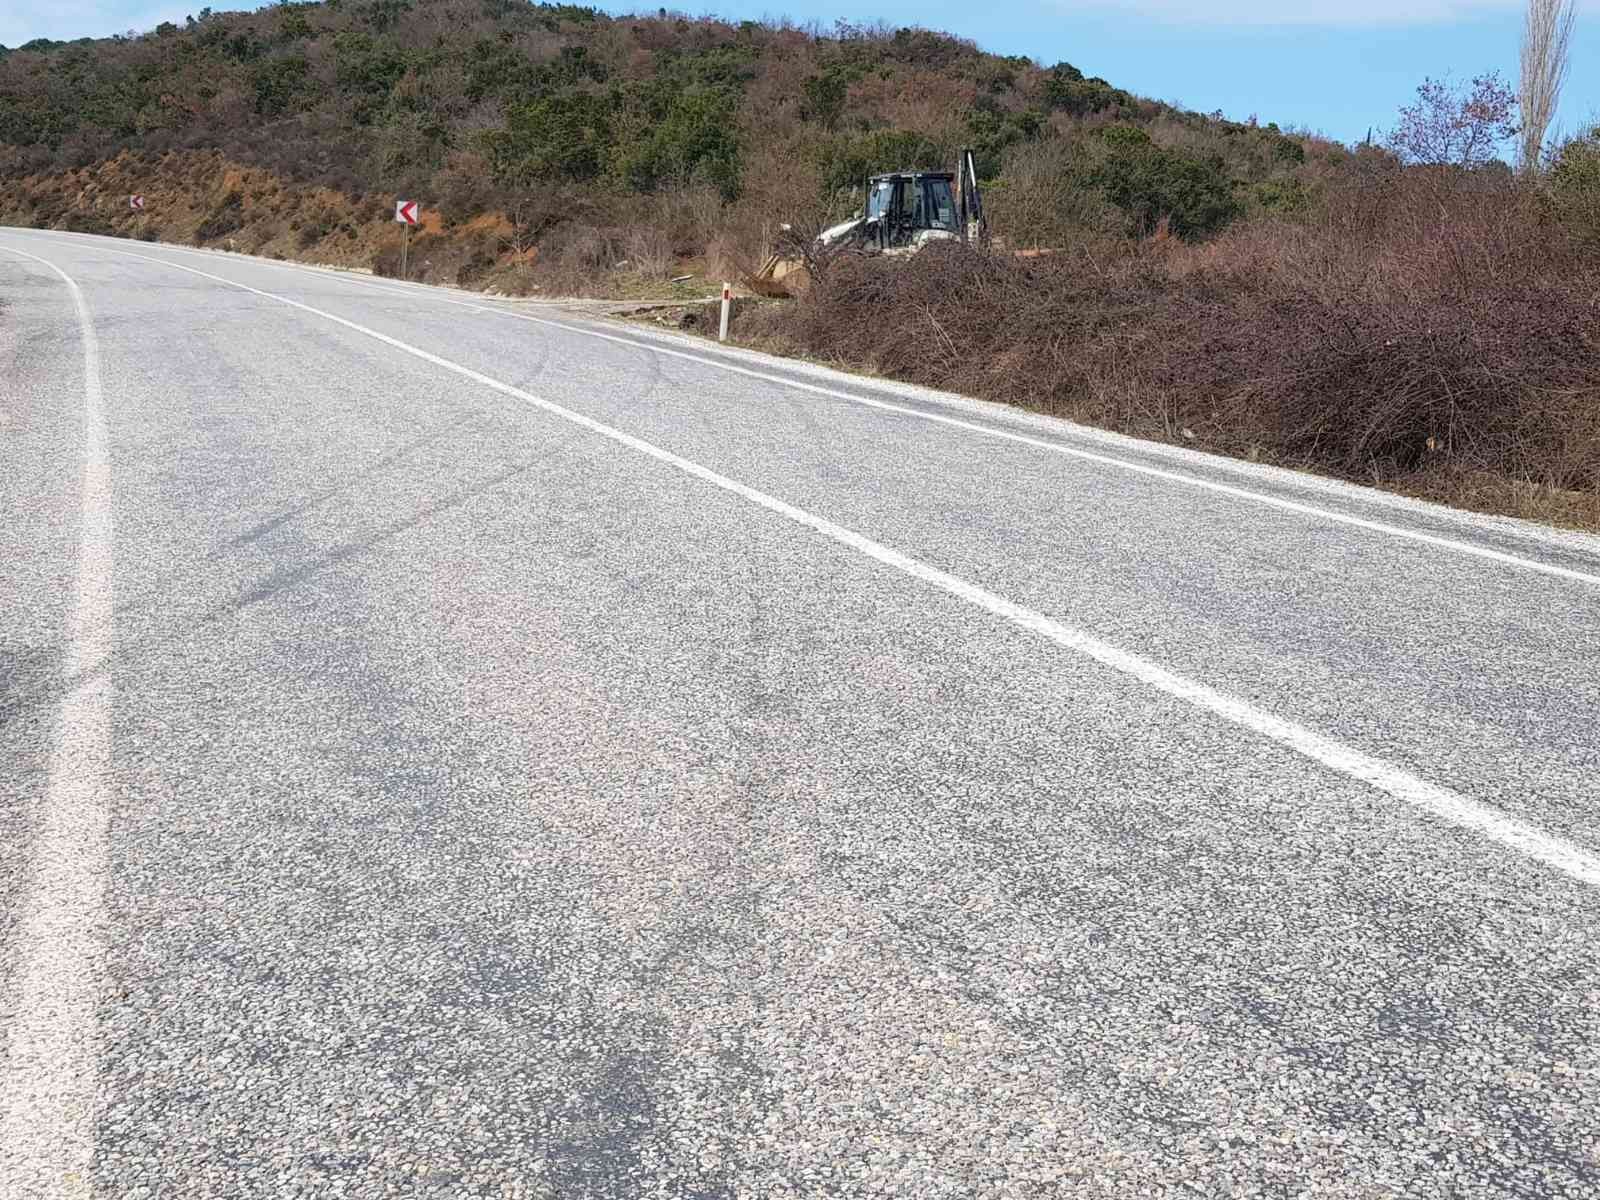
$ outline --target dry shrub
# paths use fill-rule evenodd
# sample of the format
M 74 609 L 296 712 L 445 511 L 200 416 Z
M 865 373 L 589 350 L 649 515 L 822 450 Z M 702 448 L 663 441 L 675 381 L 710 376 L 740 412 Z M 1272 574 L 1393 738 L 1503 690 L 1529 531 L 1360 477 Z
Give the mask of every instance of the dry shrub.
M 1064 247 L 1088 240 L 1097 241 L 1119 233 L 1125 220 L 1097 189 L 1084 188 L 1080 181 L 1087 155 L 1082 138 L 1057 137 L 1049 140 L 1024 142 L 1007 152 L 1001 181 L 990 185 L 985 196 L 986 210 L 995 236 L 1012 248 Z
M 548 295 L 585 296 L 607 293 L 605 278 L 619 262 L 626 261 L 627 230 L 575 220 L 556 224 L 527 252 L 516 256 L 514 264 L 505 275 L 496 277 L 496 287 L 523 294 L 537 292 Z
M 700 254 L 725 226 L 726 208 L 721 196 L 714 187 L 702 185 L 666 188 L 654 197 L 655 211 L 652 216 L 674 257 L 685 258 Z
M 444 165 L 435 174 L 432 191 L 436 203 L 455 220 L 466 221 L 492 209 L 497 199 L 488 163 L 478 154 L 467 151 L 454 151 L 447 156 Z
M 844 218 L 861 203 L 860 196 L 841 197 L 828 194 L 819 162 L 820 143 L 804 134 L 788 140 L 759 143 L 750 148 L 740 200 L 724 209 L 706 246 L 707 267 L 715 277 L 737 280 L 758 272 L 770 252 L 808 241 L 828 226 Z M 786 225 L 794 232 L 792 236 L 783 231 Z
M 742 240 L 732 231 L 722 231 L 711 238 L 706 246 L 704 254 L 704 270 L 708 278 L 730 281 L 743 279 L 759 270 L 760 260 L 748 250 L 748 243 Z
M 392 278 L 401 276 L 402 254 L 399 244 L 388 244 L 376 251 L 372 258 L 372 271 L 376 276 Z
M 641 224 L 627 229 L 621 239 L 624 249 L 626 267 L 631 272 L 643 279 L 658 281 L 672 276 L 675 259 L 671 239 L 663 229 L 655 225 Z
M 579 222 L 571 222 L 558 226 L 540 245 L 542 261 L 591 276 L 612 269 L 621 258 L 617 231 Z
M 900 378 L 1056 413 L 1130 432 L 1175 438 L 1239 455 L 1301 465 L 1449 499 L 1507 509 L 1511 492 L 1581 493 L 1588 521 L 1600 520 L 1600 262 L 1540 217 L 1537 202 L 1519 187 L 1406 173 L 1304 225 L 1252 222 L 1201 248 L 1165 241 L 1120 251 L 1107 247 L 1027 260 L 938 245 L 908 260 L 848 259 L 778 321 L 793 347 Z

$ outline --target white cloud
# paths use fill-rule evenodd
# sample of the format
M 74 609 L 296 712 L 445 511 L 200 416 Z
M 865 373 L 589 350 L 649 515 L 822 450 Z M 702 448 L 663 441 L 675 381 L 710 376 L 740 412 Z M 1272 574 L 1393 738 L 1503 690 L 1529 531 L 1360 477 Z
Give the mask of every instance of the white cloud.
M 1091 10 L 1150 18 L 1166 24 L 1214 27 L 1269 26 L 1375 27 L 1405 25 L 1430 25 L 1520 11 L 1524 0 L 1213 0 L 1209 3 L 1197 3 L 1193 0 L 1056 0 L 1062 6 L 1080 11 Z

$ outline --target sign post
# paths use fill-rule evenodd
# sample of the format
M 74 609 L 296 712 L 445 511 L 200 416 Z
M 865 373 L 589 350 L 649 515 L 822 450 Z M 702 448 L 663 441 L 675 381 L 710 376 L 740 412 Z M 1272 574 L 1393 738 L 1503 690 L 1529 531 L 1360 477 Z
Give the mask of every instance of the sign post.
M 731 285 L 724 281 L 722 289 L 719 335 L 719 341 L 727 342 L 729 323 L 731 299 Z
M 398 199 L 395 206 L 395 221 L 402 224 L 404 228 L 402 248 L 402 279 L 408 279 L 408 257 L 410 228 L 420 223 L 419 201 Z

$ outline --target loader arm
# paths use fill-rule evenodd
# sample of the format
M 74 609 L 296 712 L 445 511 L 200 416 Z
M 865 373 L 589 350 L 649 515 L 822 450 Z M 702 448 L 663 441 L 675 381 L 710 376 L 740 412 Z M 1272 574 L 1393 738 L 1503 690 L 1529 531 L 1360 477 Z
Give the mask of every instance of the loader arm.
M 962 149 L 958 166 L 959 197 L 958 201 L 962 240 L 970 244 L 987 245 L 989 238 L 987 222 L 977 176 L 974 152 L 970 149 Z

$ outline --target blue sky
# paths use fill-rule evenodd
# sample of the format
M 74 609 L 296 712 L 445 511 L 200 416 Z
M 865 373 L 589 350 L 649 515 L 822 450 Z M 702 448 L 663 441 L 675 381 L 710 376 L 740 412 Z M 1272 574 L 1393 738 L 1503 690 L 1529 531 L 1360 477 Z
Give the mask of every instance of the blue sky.
M 995 52 L 1028 55 L 1047 64 L 1064 59 L 1133 91 L 1196 109 L 1308 128 L 1351 142 L 1387 126 L 1424 76 L 1453 72 L 1458 78 L 1495 68 L 1515 80 L 1521 0 L 1098 0 L 990 0 L 978 5 L 950 0 L 867 0 L 870 8 L 831 0 L 723 0 L 707 10 L 734 19 L 776 17 L 830 24 L 836 18 L 920 25 L 956 32 Z M 5 0 L 0 5 L 0 44 L 16 45 L 36 35 L 62 38 L 140 29 L 199 10 L 200 4 L 152 0 Z M 1581 4 L 1572 75 L 1558 121 L 1571 132 L 1600 116 L 1600 0 Z M 650 6 L 602 5 L 621 12 Z M 210 0 L 216 9 L 234 7 L 225 0 Z

